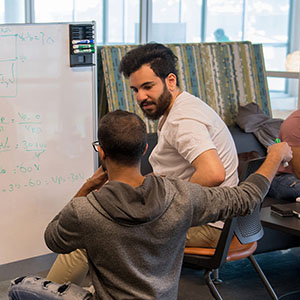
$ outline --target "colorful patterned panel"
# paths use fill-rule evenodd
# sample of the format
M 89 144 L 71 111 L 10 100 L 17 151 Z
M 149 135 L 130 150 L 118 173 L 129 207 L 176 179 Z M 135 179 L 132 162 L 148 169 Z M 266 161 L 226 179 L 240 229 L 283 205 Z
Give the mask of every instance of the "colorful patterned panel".
M 172 50 L 178 58 L 178 78 L 181 89 L 189 92 L 199 97 L 213 108 L 223 119 L 227 125 L 233 124 L 237 115 L 239 106 L 252 102 L 256 102 L 267 115 L 271 115 L 270 102 L 266 78 L 262 49 L 262 45 L 253 45 L 249 42 L 229 42 L 225 43 L 208 43 L 186 44 L 167 44 Z M 128 80 L 121 76 L 118 70 L 120 60 L 126 52 L 137 46 L 135 45 L 129 46 L 102 46 L 97 53 L 101 53 L 103 65 L 103 69 L 98 72 L 104 72 L 105 84 L 109 111 L 120 109 L 132 111 L 138 114 L 146 121 L 148 133 L 156 131 L 157 126 L 156 122 L 149 121 L 143 115 L 140 109 L 134 100 L 133 95 L 130 89 Z

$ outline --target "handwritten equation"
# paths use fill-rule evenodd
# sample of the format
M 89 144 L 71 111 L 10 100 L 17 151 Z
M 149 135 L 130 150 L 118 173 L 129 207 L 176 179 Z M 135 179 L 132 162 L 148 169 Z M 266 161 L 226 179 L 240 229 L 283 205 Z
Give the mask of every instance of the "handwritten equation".
M 26 180 L 21 182 L 17 182 L 17 183 L 12 181 L 8 183 L 2 188 L 1 192 L 4 193 L 9 193 L 14 192 L 21 191 L 25 189 L 32 189 L 37 187 L 41 187 L 51 185 L 62 185 L 68 183 L 72 183 L 76 182 L 81 181 L 85 178 L 83 172 L 79 173 L 70 173 L 66 175 L 56 175 L 44 178 L 36 177 L 32 177 L 26 178 Z M 6 170 L 0 168 L 0 177 L 5 174 Z M 29 170 L 25 168 L 24 170 L 19 172 L 30 172 Z
M 43 117 L 40 113 L 34 112 L 27 113 L 19 111 L 15 115 L 0 113 L 0 193 L 11 193 L 20 192 L 37 188 L 41 188 L 47 186 L 57 186 L 85 181 L 85 175 L 83 171 L 69 172 L 63 172 L 55 167 L 48 171 L 49 165 L 49 154 L 47 159 L 48 144 L 44 141 L 44 136 L 48 134 L 43 130 Z
M 39 171 L 40 170 L 40 166 L 38 163 L 28 164 L 30 165 L 23 163 L 25 162 L 22 162 L 14 167 L 10 172 L 11 174 L 17 174 L 17 172 L 19 172 L 23 174 L 31 173 L 35 171 Z M 9 171 L 4 167 L 0 165 L 0 174 L 5 174 L 9 173 Z
M 44 183 L 45 184 L 60 182 L 65 182 L 69 177 L 58 176 L 58 178 L 39 180 L 41 167 L 40 161 L 41 155 L 47 151 L 47 144 L 43 142 L 42 134 L 43 132 L 41 115 L 37 113 L 31 113 L 17 112 L 15 116 L 10 116 L 6 114 L 0 114 L 0 172 L 1 192 L 12 192 L 31 187 L 40 186 Z M 19 158 L 20 162 L 12 167 L 9 159 L 8 152 L 12 157 Z M 17 139 L 17 134 L 19 132 L 20 140 Z M 72 176 L 73 181 L 76 176 Z
M 41 45 L 51 44 L 51 45 L 56 42 L 55 41 L 53 37 L 45 34 L 43 31 L 36 32 L 34 33 L 27 31 L 17 32 L 19 33 L 14 34 L 13 29 L 9 26 L 3 26 L 5 27 L 0 27 L 0 35 L 5 35 L 3 36 L 9 35 L 13 35 L 17 37 L 20 40 L 24 42 L 29 42 L 38 41 L 42 44 Z
M 0 152 L 9 152 L 18 150 L 19 151 L 32 152 L 35 158 L 39 159 L 41 154 L 45 153 L 47 149 L 47 144 L 43 142 L 39 141 L 39 137 L 43 132 L 41 124 L 41 118 L 40 114 L 33 113 L 29 114 L 18 112 L 16 117 L 7 117 L 3 115 L 0 115 Z M 9 136 L 8 133 L 12 131 L 12 127 L 16 127 L 15 128 L 14 132 L 18 132 L 22 128 L 24 133 L 23 136 L 28 137 L 27 139 L 23 138 L 19 141 L 14 142 L 15 138 L 14 136 Z
M 55 39 L 51 36 L 42 31 L 36 32 L 31 32 L 27 31 L 15 33 L 13 31 L 8 25 L 4 27 L 0 27 L 0 45 L 5 45 L 5 47 L 0 47 L 0 97 L 6 97 L 10 98 L 13 97 L 17 97 L 18 91 L 18 63 L 24 63 L 29 59 L 26 54 L 22 53 L 22 44 L 32 44 L 32 47 L 43 47 L 50 46 L 55 44 Z
M 6 166 L 4 162 L 6 160 L 1 158 L 0 169 L 0 181 L 2 184 L 0 191 L 3 193 L 9 193 L 50 185 L 62 185 L 66 183 L 73 183 L 77 181 L 83 181 L 85 177 L 83 172 L 72 172 L 65 175 L 56 175 L 47 177 L 43 176 L 41 171 L 43 163 L 40 161 L 41 155 L 47 152 L 47 144 L 38 140 L 42 137 L 43 130 L 42 127 L 42 119 L 40 114 L 36 113 L 27 114 L 27 113 L 18 112 L 15 117 L 8 117 L 4 115 L 0 115 L 0 156 L 7 152 L 13 152 L 22 151 L 26 154 L 34 153 L 27 160 L 26 162 L 22 161 L 13 167 Z M 29 139 L 21 138 L 20 141 L 14 142 L 15 138 L 7 134 L 13 132 L 21 131 L 23 131 L 23 136 L 28 136 Z M 16 156 L 24 157 L 20 153 Z

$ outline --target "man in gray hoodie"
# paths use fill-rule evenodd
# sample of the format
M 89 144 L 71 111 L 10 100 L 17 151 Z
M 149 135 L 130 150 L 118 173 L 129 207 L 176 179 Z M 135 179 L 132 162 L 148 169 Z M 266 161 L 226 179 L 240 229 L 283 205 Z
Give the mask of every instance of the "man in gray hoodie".
M 59 284 L 34 276 L 16 278 L 12 283 L 9 292 L 9 299 L 16 300 L 55 299 L 134 299 L 177 300 L 178 285 L 182 263 L 187 231 L 190 227 L 249 213 L 262 201 L 279 166 L 282 161 L 289 161 L 292 157 L 291 148 L 285 143 L 272 145 L 265 161 L 258 171 L 237 187 L 201 187 L 200 185 L 176 179 L 151 175 L 142 176 L 140 172 L 140 163 L 142 155 L 147 150 L 145 123 L 136 115 L 122 110 L 106 114 L 101 120 L 98 135 L 99 141 L 93 143 L 94 148 L 98 151 L 102 165 L 89 180 L 86 181 L 76 195 L 50 223 L 45 232 L 45 242 L 52 251 L 59 253 L 68 253 L 77 249 L 84 249 L 87 253 L 89 267 L 95 292 L 93 295 L 75 284 Z

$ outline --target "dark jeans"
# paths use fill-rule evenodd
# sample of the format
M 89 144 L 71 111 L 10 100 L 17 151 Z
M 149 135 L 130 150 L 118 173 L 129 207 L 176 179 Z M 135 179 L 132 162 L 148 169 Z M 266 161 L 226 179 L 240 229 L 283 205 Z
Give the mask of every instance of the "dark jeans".
M 272 182 L 268 195 L 273 198 L 281 199 L 289 201 L 294 201 L 297 199 L 296 198 L 300 197 L 300 181 L 296 176 L 295 174 L 283 174 L 275 176 L 275 177 Z
M 20 277 L 12 281 L 10 286 L 8 295 L 10 300 L 70 300 L 85 300 L 92 299 L 92 294 L 88 291 L 74 284 L 70 283 L 62 284 L 58 284 L 40 277 L 34 276 L 27 276 L 25 277 Z

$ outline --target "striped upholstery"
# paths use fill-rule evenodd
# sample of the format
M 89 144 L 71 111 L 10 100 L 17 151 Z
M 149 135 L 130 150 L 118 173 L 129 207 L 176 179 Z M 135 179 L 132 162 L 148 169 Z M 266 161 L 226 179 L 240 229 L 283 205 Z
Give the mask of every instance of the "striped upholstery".
M 227 125 L 233 124 L 237 115 L 239 106 L 252 102 L 256 102 L 267 115 L 271 115 L 270 102 L 266 78 L 262 49 L 260 44 L 254 45 L 249 42 L 229 42 L 223 43 L 166 44 L 166 46 L 170 47 L 178 58 L 178 75 L 180 88 L 189 92 L 194 95 L 199 97 L 209 105 L 220 115 Z M 108 110 L 111 111 L 118 109 L 127 110 L 138 114 L 146 121 L 148 133 L 156 132 L 157 123 L 146 119 L 142 114 L 140 109 L 134 100 L 132 92 L 130 89 L 128 80 L 121 76 L 118 70 L 120 59 L 130 50 L 137 46 L 136 45 L 106 46 L 99 47 L 98 52 L 101 56 L 103 67 L 99 68 L 99 72 L 104 74 L 106 94 L 108 103 Z M 103 96 L 100 100 L 100 107 L 104 106 L 102 102 L 107 100 Z

